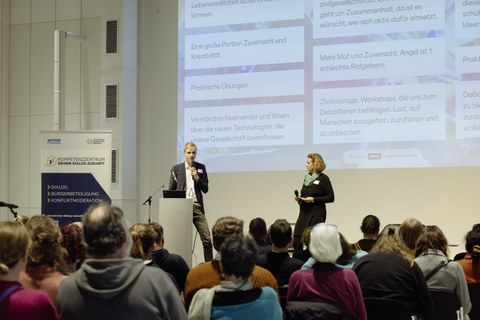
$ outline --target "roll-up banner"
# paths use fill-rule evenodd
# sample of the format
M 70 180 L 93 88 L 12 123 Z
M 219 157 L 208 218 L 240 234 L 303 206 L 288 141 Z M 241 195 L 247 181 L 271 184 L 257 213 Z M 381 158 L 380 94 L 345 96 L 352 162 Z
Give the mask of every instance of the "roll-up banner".
M 112 167 L 112 131 L 41 131 L 41 185 L 42 213 L 51 217 L 59 222 L 60 226 L 79 220 L 88 208 L 93 204 L 104 202 L 111 202 L 110 196 Z

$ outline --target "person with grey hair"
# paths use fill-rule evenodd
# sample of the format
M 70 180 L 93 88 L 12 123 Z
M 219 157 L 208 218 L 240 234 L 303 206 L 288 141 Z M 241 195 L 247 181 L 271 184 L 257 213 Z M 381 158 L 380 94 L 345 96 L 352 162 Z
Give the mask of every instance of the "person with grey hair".
M 352 319 L 361 320 L 366 320 L 367 316 L 360 285 L 354 272 L 349 269 L 340 268 L 334 264 L 342 253 L 342 248 L 340 242 L 340 238 L 336 225 L 321 223 L 314 226 L 311 232 L 311 236 L 309 249 L 316 262 L 311 268 L 294 272 L 290 278 L 287 296 L 287 310 L 291 301 L 298 301 L 321 302 L 334 305 L 338 307 L 339 311 L 345 311 Z
M 117 207 L 106 204 L 101 204 L 90 208 L 83 217 L 84 240 L 86 245 L 87 257 L 80 269 L 63 281 L 60 287 L 58 295 L 58 309 L 62 319 L 121 319 L 126 317 L 134 319 L 187 319 L 186 312 L 177 289 L 166 273 L 159 268 L 145 266 L 142 260 L 129 257 L 132 242 L 122 210 Z

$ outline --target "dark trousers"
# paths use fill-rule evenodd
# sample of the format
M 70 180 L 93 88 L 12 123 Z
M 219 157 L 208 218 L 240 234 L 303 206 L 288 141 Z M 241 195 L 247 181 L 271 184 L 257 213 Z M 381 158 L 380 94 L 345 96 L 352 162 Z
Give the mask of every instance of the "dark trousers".
M 212 242 L 209 227 L 205 216 L 200 205 L 195 203 L 193 206 L 193 222 L 199 235 L 202 242 L 204 254 L 204 258 L 206 262 L 213 260 L 213 253 Z

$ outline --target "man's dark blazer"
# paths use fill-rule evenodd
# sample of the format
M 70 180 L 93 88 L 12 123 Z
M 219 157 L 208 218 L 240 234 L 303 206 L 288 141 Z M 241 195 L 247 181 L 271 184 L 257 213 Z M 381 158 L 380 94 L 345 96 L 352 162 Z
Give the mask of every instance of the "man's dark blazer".
M 205 213 L 202 192 L 207 193 L 209 189 L 208 186 L 208 177 L 205 165 L 194 161 L 193 165 L 196 169 L 199 177 L 198 181 L 194 181 L 194 186 L 196 197 L 198 202 L 201 206 L 202 212 Z M 172 167 L 172 172 L 169 183 L 169 190 L 181 190 L 186 191 L 186 177 L 185 162 L 177 164 Z

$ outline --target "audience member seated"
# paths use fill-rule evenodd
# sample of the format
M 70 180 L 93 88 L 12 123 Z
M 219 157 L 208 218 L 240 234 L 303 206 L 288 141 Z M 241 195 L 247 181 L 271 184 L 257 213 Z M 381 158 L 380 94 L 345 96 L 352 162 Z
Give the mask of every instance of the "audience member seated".
M 155 232 L 155 243 L 154 248 L 152 254 L 152 258 L 155 264 L 173 276 L 176 281 L 179 288 L 180 292 L 184 291 L 186 279 L 188 273 L 190 269 L 187 264 L 185 260 L 179 255 L 171 253 L 164 247 L 164 243 L 165 244 L 163 227 L 159 223 L 153 222 L 151 224 Z
M 131 226 L 129 230 L 132 240 L 132 249 L 131 247 L 130 255 L 132 258 L 141 259 L 145 265 L 151 267 L 160 268 L 152 259 L 152 253 L 154 249 L 155 239 L 156 234 L 154 228 L 149 224 L 142 223 L 138 223 Z M 167 273 L 181 294 L 181 291 L 175 279 L 171 274 L 167 272 Z
M 64 271 L 65 274 L 70 274 L 76 271 L 82 264 L 86 257 L 85 248 L 83 244 L 83 230 L 80 223 L 76 222 L 65 226 L 61 229 L 62 237 L 62 246 L 66 249 L 67 253 L 65 260 L 66 264 L 66 268 Z
M 366 252 L 370 251 L 376 242 L 379 235 L 380 227 L 380 222 L 378 218 L 374 215 L 366 215 L 363 220 L 360 228 L 363 234 L 363 239 L 361 239 L 355 243 L 353 245 L 356 250 L 361 250 Z
M 467 253 L 468 252 L 459 252 L 461 253 L 457 253 L 454 257 L 453 260 L 455 260 L 455 261 L 463 259 Z M 473 225 L 472 229 L 470 230 L 473 230 L 477 232 L 480 232 L 480 223 Z
M 387 235 L 379 238 L 377 242 L 368 255 L 361 257 L 355 264 L 353 269 L 356 273 L 361 286 L 364 298 L 382 298 L 394 300 L 404 303 L 417 315 L 428 315 L 432 309 L 432 300 L 425 280 L 421 270 L 411 257 L 407 252 L 405 247 L 399 238 L 395 235 Z
M 187 276 L 185 288 L 185 303 L 188 310 L 191 301 L 195 293 L 202 288 L 210 288 L 221 283 L 222 279 L 222 271 L 220 265 L 221 254 L 220 253 L 220 248 L 223 243 L 229 236 L 236 235 L 243 235 L 243 221 L 234 217 L 228 216 L 217 219 L 213 227 L 212 232 L 213 246 L 218 253 L 213 261 L 203 263 L 191 269 Z M 255 266 L 252 273 L 251 279 L 254 288 L 270 286 L 278 293 L 278 288 L 276 280 L 272 274 L 267 270 L 259 266 Z
M 407 250 L 407 252 L 413 260 L 415 257 L 415 249 L 416 243 L 418 239 L 423 232 L 423 228 L 424 228 L 423 224 L 419 221 L 413 218 L 409 218 L 404 221 L 400 226 L 398 231 L 398 235 L 400 239 L 403 243 Z
M 20 222 L 0 221 L 0 319 L 5 320 L 58 320 L 59 318 L 54 305 L 48 294 L 42 291 L 27 289 L 22 288 L 18 280 L 21 271 L 25 269 L 27 261 L 28 248 L 31 241 L 29 233 Z
M 335 263 L 342 253 L 339 234 L 335 225 L 321 223 L 314 226 L 311 232 L 311 239 L 309 249 L 316 262 L 311 268 L 294 272 L 290 278 L 287 297 L 287 309 L 289 301 L 302 301 L 323 302 L 342 306 L 353 319 L 362 320 L 366 320 L 367 317 L 360 286 L 354 272 L 348 269 L 338 268 Z
M 267 241 L 267 232 L 266 223 L 264 219 L 259 217 L 252 219 L 249 225 L 249 234 L 255 242 L 257 246 L 259 255 L 267 253 L 271 251 L 271 245 Z
M 301 241 L 304 249 L 301 251 L 294 251 L 293 253 L 293 257 L 305 262 L 311 257 L 311 254 L 308 248 L 310 243 L 310 236 L 313 226 L 309 226 L 304 229 L 304 230 Z
M 146 266 L 152 266 L 153 262 L 151 258 L 151 254 L 154 248 L 155 231 L 153 229 L 150 225 L 142 223 L 138 223 L 133 225 L 129 228 L 129 232 L 131 236 L 132 240 L 132 245 L 130 255 L 133 258 L 141 259 Z
M 50 217 L 43 215 L 37 215 L 30 218 L 26 225 L 26 227 L 30 234 L 32 241 L 29 251 L 26 270 L 20 273 L 20 282 L 24 288 L 38 289 L 47 292 L 55 304 L 57 300 L 57 294 L 60 283 L 67 277 L 59 271 L 66 269 L 65 260 L 67 253 L 62 244 L 62 237 L 61 232 L 56 222 Z
M 456 293 L 462 306 L 465 315 L 464 319 L 468 319 L 467 315 L 471 309 L 470 299 L 467 285 L 462 267 L 457 263 L 448 259 L 448 242 L 442 231 L 436 226 L 427 226 L 424 233 L 420 237 L 417 242 L 416 249 L 416 256 L 415 261 L 422 271 L 428 286 L 429 290 L 444 290 Z
M 337 267 L 341 268 L 345 268 L 352 269 L 356 261 L 363 256 L 368 254 L 366 251 L 354 249 L 341 233 L 339 233 L 340 241 L 342 249 L 342 253 L 335 263 Z M 315 259 L 311 258 L 300 268 L 303 270 L 311 267 L 315 263 Z
M 255 258 L 257 254 L 257 250 L 256 245 L 253 240 L 242 235 L 233 235 L 224 241 L 220 249 L 221 259 L 220 264 L 224 275 L 224 279 L 220 284 L 208 289 L 200 289 L 194 296 L 189 311 L 189 319 L 229 319 L 233 320 L 256 319 L 271 319 L 282 320 L 282 311 L 280 307 L 277 294 L 272 288 L 267 286 L 259 288 L 254 288 L 250 278 L 255 267 Z
M 58 308 L 62 319 L 77 320 L 83 319 L 94 320 L 117 319 L 187 319 L 187 315 L 179 294 L 169 276 L 159 268 L 147 267 L 141 260 L 129 258 L 131 239 L 123 213 L 121 209 L 104 203 L 90 208 L 84 215 L 82 220 L 87 254 L 87 258 L 79 269 L 62 282 L 58 295 Z
M 258 256 L 256 260 L 256 264 L 270 271 L 276 279 L 279 286 L 283 286 L 288 285 L 290 275 L 295 271 L 300 269 L 303 264 L 303 261 L 289 256 L 288 249 L 293 240 L 291 226 L 286 219 L 277 219 L 270 227 L 270 238 L 272 245 L 272 251 Z
M 467 252 L 463 259 L 457 261 L 462 267 L 464 271 L 467 283 L 480 283 L 480 230 L 473 229 L 466 235 L 466 241 L 465 248 Z

